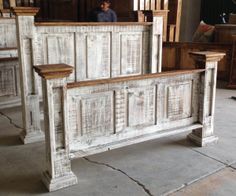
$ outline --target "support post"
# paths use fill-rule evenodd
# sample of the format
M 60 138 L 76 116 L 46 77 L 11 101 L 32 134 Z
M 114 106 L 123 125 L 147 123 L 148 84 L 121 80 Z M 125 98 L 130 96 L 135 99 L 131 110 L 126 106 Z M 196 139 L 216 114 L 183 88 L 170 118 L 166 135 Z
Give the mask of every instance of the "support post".
M 33 44 L 34 40 L 33 39 L 35 31 L 34 22 L 34 16 L 38 13 L 39 9 L 37 8 L 20 7 L 16 7 L 12 9 L 16 16 L 16 17 L 18 48 L 19 61 L 20 71 L 21 87 L 22 105 L 23 131 L 20 137 L 24 144 L 38 142 L 44 140 L 44 134 L 41 129 L 40 118 L 40 102 L 39 97 L 38 86 L 33 69 L 34 62 L 33 53 Z
M 190 55 L 193 59 L 197 68 L 205 69 L 205 72 L 201 75 L 199 88 L 200 88 L 199 106 L 200 104 L 199 113 L 199 121 L 203 126 L 201 129 L 195 130 L 188 136 L 189 139 L 201 147 L 216 143 L 218 141 L 218 137 L 214 135 L 214 124 L 215 102 L 216 89 L 217 77 L 217 67 L 218 63 L 225 55 L 224 53 L 210 52 L 191 52 Z
M 16 7 L 16 0 L 9 0 L 10 4 L 10 7 Z
M 0 10 L 4 9 L 3 4 L 3 0 L 0 0 Z
M 73 69 L 72 67 L 67 65 L 61 64 L 55 65 L 44 65 L 35 67 L 36 72 L 43 78 L 43 91 L 44 113 L 45 134 L 46 142 L 46 170 L 43 174 L 42 179 L 49 191 L 53 191 L 77 184 L 77 178 L 71 170 L 71 163 L 69 157 L 68 125 L 67 96 L 67 85 L 66 78 L 72 73 Z
M 163 16 L 156 15 L 158 16 L 153 15 L 153 24 L 152 29 L 151 44 L 151 48 L 152 54 L 150 55 L 151 59 L 150 58 L 151 66 L 151 73 L 158 73 L 162 71 L 162 49 L 163 31 Z

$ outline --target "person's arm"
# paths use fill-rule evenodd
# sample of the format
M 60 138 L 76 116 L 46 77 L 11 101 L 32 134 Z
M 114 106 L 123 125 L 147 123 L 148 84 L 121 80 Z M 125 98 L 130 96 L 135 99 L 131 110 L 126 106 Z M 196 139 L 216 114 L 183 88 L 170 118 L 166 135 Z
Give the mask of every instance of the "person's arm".
M 115 11 L 112 11 L 112 22 L 117 22 L 117 13 L 116 15 Z

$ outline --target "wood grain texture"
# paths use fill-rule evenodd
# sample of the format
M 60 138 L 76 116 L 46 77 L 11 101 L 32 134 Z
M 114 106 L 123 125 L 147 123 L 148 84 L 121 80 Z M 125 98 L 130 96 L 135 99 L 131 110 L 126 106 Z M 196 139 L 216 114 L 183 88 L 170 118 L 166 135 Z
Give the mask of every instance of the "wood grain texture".
M 230 79 L 228 87 L 231 88 L 236 89 L 236 36 L 233 36 L 233 49 L 232 58 L 230 72 Z
M 1 17 L 0 20 L 0 84 L 1 82 L 0 89 L 0 109 L 12 107 L 21 105 L 20 104 L 20 88 L 19 69 L 17 49 L 16 28 L 16 23 L 14 18 L 9 18 Z
M 48 79 L 62 78 L 67 77 L 72 73 L 73 69 L 73 67 L 65 64 L 52 64 L 48 65 L 34 66 L 35 71 L 43 78 Z

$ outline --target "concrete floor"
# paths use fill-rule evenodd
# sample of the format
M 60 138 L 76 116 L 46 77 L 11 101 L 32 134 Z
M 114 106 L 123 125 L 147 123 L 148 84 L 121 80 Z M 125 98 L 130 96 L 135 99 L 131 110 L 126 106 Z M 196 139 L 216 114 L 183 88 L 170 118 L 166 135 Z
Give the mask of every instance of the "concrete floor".
M 186 134 L 160 139 L 131 146 L 72 161 L 72 169 L 78 177 L 79 181 L 78 185 L 49 194 L 40 179 L 40 175 L 43 168 L 44 160 L 44 143 L 39 143 L 27 145 L 22 145 L 18 137 L 21 125 L 21 116 L 20 109 L 2 110 L 0 117 L 0 196 L 28 195 L 71 196 L 138 196 L 155 195 L 190 196 L 229 196 L 236 195 L 236 101 L 229 99 L 232 95 L 236 96 L 236 91 L 218 89 L 217 94 L 215 126 L 215 132 L 220 138 L 219 143 L 213 146 L 202 148 L 198 148 L 186 140 Z

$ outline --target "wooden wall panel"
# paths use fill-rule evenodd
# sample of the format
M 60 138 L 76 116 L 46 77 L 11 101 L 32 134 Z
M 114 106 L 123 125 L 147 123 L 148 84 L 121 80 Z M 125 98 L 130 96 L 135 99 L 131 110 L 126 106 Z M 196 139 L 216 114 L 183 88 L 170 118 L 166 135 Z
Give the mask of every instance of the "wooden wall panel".
M 194 52 L 207 50 L 208 51 L 222 52 L 226 53 L 226 56 L 219 62 L 218 69 L 218 79 L 223 79 L 221 80 L 229 81 L 230 69 L 232 57 L 232 44 L 216 43 L 175 43 L 165 42 L 163 45 L 163 60 L 162 64 L 163 66 L 163 70 L 171 70 L 188 69 L 192 69 L 196 68 L 193 59 L 189 56 L 189 52 Z

